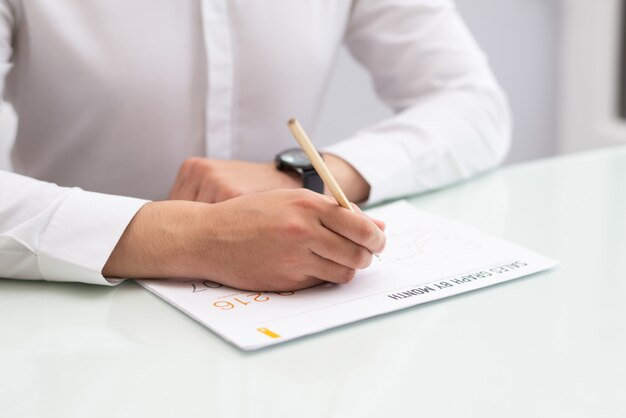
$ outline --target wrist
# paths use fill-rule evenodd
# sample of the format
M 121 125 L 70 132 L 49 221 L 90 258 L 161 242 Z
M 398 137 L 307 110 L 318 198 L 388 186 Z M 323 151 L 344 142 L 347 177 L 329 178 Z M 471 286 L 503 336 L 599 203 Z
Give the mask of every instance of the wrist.
M 360 173 L 350 164 L 341 158 L 332 154 L 324 153 L 324 159 L 329 169 L 348 198 L 352 202 L 361 202 L 368 199 L 370 192 L 370 185 Z M 324 191 L 324 195 L 332 196 L 329 190 L 325 186 Z
M 141 208 L 126 228 L 104 267 L 102 273 L 106 277 L 141 278 L 191 278 L 196 276 L 193 263 L 194 257 L 190 250 L 194 245 L 194 237 L 198 236 L 197 229 L 208 204 L 183 201 L 150 202 Z
M 298 182 L 298 187 L 302 187 L 318 193 L 323 193 L 324 185 L 322 179 L 314 168 L 305 152 L 298 148 L 293 148 L 280 152 L 275 158 L 276 169 L 281 172 L 291 174 L 297 176 Z

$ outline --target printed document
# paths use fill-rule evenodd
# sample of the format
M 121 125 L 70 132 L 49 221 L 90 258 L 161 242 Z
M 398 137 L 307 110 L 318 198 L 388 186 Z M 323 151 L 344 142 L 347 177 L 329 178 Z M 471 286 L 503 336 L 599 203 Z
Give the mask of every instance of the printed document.
M 404 200 L 367 211 L 371 216 L 386 221 L 387 246 L 380 259 L 374 258 L 369 268 L 359 271 L 353 281 L 344 285 L 329 284 L 294 292 L 254 292 L 232 289 L 211 281 L 183 281 L 143 280 L 139 283 L 241 349 L 252 350 L 279 343 L 356 321 L 529 275 L 556 266 L 556 261 L 468 226 L 419 210 Z

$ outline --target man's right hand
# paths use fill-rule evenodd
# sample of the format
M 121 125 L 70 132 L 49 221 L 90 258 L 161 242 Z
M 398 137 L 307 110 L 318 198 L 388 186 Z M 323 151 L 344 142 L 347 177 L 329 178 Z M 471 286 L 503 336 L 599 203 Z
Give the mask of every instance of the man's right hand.
M 332 199 L 303 189 L 293 190 L 276 190 L 243 196 L 215 204 L 180 201 L 149 202 L 138 212 L 125 231 L 103 269 L 104 277 L 203 279 L 209 279 L 231 287 L 254 291 L 284 291 L 301 289 L 325 282 L 348 283 L 358 270 L 370 265 L 373 253 L 380 253 L 385 246 L 384 224 L 361 213 L 354 213 L 341 207 Z

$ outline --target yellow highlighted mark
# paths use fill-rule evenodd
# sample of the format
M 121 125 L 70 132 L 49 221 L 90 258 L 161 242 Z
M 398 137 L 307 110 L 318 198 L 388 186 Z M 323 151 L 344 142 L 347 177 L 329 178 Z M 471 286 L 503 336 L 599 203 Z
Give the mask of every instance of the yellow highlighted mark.
M 279 338 L 282 337 L 278 334 L 266 328 L 257 328 L 258 331 L 270 337 L 271 338 Z

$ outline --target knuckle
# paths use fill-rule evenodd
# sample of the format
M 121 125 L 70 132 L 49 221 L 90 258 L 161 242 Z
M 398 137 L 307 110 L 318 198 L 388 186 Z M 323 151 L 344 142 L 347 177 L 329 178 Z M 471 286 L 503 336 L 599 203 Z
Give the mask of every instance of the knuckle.
M 316 197 L 306 192 L 309 191 L 304 191 L 297 190 L 295 201 L 295 205 L 299 208 L 303 210 L 314 210 L 318 207 L 318 203 L 314 197 Z
M 243 195 L 242 191 L 238 188 L 233 186 L 227 185 L 229 186 L 223 186 L 221 192 L 225 199 L 231 199 Z
M 206 178 L 205 178 L 203 179 L 202 179 L 199 185 L 199 189 L 205 192 L 209 192 L 214 195 L 221 189 L 218 184 L 210 179 Z
M 190 163 L 190 171 L 196 174 L 202 174 L 204 175 L 212 173 L 214 166 L 211 161 L 203 158 L 197 157 L 192 157 Z
M 352 265 L 356 268 L 363 268 L 369 266 L 371 259 L 371 253 L 362 247 L 356 247 L 352 252 L 351 259 Z
M 366 253 L 363 264 L 359 267 L 362 269 L 369 267 L 371 265 L 373 258 L 373 254 L 370 252 L 366 250 Z
M 386 242 L 387 240 L 386 235 L 383 234 L 379 246 L 378 252 L 382 252 L 386 247 Z
M 338 283 L 342 284 L 346 284 L 352 281 L 354 278 L 356 274 L 356 269 L 350 268 L 343 268 L 336 274 L 335 281 Z
M 349 269 L 345 269 L 342 279 L 342 283 L 345 284 L 350 282 L 355 278 L 357 270 L 348 268 Z
M 292 239 L 301 240 L 307 238 L 309 231 L 306 225 L 298 220 L 297 219 L 293 220 L 289 220 L 285 222 L 283 229 L 283 233 L 288 237 Z
M 179 180 L 187 176 L 190 171 L 191 173 L 191 168 L 193 164 L 190 160 L 191 160 L 191 158 L 187 158 L 189 159 L 184 160 L 182 164 L 180 166 L 178 171 L 177 176 Z
M 203 188 L 211 189 L 220 186 L 220 180 L 206 175 L 199 179 L 200 181 L 200 186 Z
M 184 169 L 188 169 L 193 163 L 193 158 L 186 158 L 181 165 L 181 170 Z
M 299 188 L 297 189 L 293 189 L 291 192 L 296 196 L 302 198 L 311 198 L 316 196 L 316 193 L 315 193 L 310 190 L 303 188 Z
M 192 168 L 196 166 L 200 163 L 201 159 L 200 157 L 192 157 L 185 159 L 185 160 L 182 165 L 184 167 L 190 169 L 188 168 Z
M 358 238 L 361 242 L 365 242 L 369 241 L 373 238 L 374 234 L 374 231 L 372 227 L 366 222 L 359 222 L 355 227 Z
M 350 204 L 353 209 L 356 213 L 362 213 L 362 211 L 359 207 L 359 206 L 354 203 L 350 202 Z

